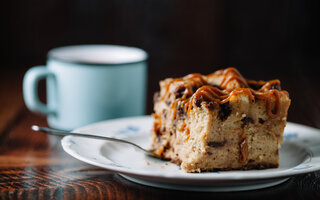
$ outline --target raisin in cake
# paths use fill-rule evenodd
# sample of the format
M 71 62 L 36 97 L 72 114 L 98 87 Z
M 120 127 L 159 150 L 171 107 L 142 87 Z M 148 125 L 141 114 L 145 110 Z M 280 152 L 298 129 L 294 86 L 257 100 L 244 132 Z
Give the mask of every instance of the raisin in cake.
M 280 89 L 280 80 L 264 81 L 257 81 L 247 80 L 234 68 L 227 68 L 206 76 L 199 74 L 191 74 L 181 78 L 169 78 L 160 82 L 160 92 L 154 95 L 154 126 L 151 132 L 152 150 L 159 155 L 180 165 L 185 172 L 193 172 L 210 171 L 218 169 L 222 170 L 243 169 L 241 170 L 272 168 L 279 166 L 279 155 L 278 151 L 283 138 L 282 134 L 286 123 L 287 112 L 290 104 L 288 92 Z

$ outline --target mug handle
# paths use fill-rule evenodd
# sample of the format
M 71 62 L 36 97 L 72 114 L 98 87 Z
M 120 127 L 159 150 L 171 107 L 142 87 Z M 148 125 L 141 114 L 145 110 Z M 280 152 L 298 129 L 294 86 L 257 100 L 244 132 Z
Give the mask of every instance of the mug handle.
M 44 79 L 48 77 L 54 77 L 54 76 L 53 72 L 49 71 L 46 66 L 36 66 L 29 69 L 24 76 L 23 83 L 23 95 L 26 106 L 32 111 L 48 115 L 53 113 L 54 115 L 55 111 L 47 105 L 41 102 L 38 96 L 38 90 L 37 92 L 38 86 L 38 82 L 42 79 Z

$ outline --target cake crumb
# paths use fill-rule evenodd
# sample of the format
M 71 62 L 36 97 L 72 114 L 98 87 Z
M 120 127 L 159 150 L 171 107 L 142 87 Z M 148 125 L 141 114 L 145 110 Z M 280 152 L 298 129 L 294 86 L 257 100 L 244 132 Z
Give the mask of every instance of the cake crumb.
M 148 166 L 150 166 L 150 162 L 147 161 L 146 164 Z

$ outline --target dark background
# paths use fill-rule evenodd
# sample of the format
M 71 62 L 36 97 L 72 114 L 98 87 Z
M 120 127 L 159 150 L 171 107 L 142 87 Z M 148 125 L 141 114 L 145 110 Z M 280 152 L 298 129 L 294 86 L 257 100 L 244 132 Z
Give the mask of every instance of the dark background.
M 152 94 L 159 89 L 158 81 L 167 77 L 183 76 L 189 73 L 196 72 L 207 74 L 224 67 L 235 66 L 247 79 L 280 79 L 283 88 L 289 91 L 292 102 L 289 113 L 289 120 L 320 128 L 320 79 L 318 71 L 319 65 L 319 0 L 252 1 L 178 0 L 29 0 L 1 1 L 1 74 L 16 72 L 23 74 L 26 70 L 34 65 L 45 64 L 46 53 L 54 47 L 77 44 L 116 44 L 140 47 L 148 52 L 150 56 L 149 63 L 148 97 L 147 112 L 152 113 Z M 307 112 L 309 117 L 304 117 Z

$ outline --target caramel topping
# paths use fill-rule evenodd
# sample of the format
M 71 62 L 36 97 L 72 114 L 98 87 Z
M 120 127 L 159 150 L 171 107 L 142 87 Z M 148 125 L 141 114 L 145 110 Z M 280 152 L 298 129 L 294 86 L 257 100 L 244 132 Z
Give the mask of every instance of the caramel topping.
M 158 135 L 160 133 L 161 125 L 161 117 L 160 115 L 152 114 L 152 115 L 155 120 L 154 125 L 153 123 L 153 128 L 154 132 Z
M 161 148 L 155 153 L 160 156 L 163 154 L 164 150 L 164 148 Z
M 258 89 L 261 93 L 261 91 L 265 91 L 265 92 L 271 89 L 274 89 L 281 90 L 280 83 L 280 81 L 279 80 L 263 81 L 257 81 L 249 80 L 247 81 L 250 86 L 257 89 L 258 88 L 260 89 Z
M 280 112 L 280 95 L 278 90 L 273 89 L 263 93 L 256 93 L 257 98 L 265 99 L 266 100 L 267 114 L 272 118 L 273 118 L 277 117 Z M 271 100 L 271 95 L 274 95 L 275 97 L 275 111 L 272 111 Z
M 223 75 L 223 79 L 220 84 L 221 89 L 222 88 L 226 88 L 229 83 L 233 80 L 236 80 L 236 84 L 241 88 L 242 87 L 248 87 L 247 81 L 244 79 L 237 69 L 231 67 L 224 70 L 220 70 L 212 74 L 219 75 Z
M 190 134 L 187 134 L 187 137 L 185 141 L 188 141 L 190 138 Z
M 243 138 L 242 138 L 240 143 L 239 145 L 240 151 L 240 155 L 239 162 L 241 163 L 245 163 L 247 161 L 248 155 L 248 145 L 247 138 L 245 137 Z
M 186 129 L 186 134 L 189 135 L 190 133 L 190 131 L 188 127 Z
M 285 91 L 281 91 L 279 80 L 263 81 L 246 80 L 235 68 L 231 67 L 224 70 L 220 70 L 207 76 L 203 76 L 200 74 L 191 74 L 180 78 L 168 80 L 165 87 L 165 92 L 161 100 L 165 100 L 169 99 L 172 92 L 169 92 L 172 83 L 183 82 L 182 87 L 177 88 L 177 94 L 173 98 L 174 100 L 171 105 L 171 109 L 173 110 L 171 119 L 174 120 L 177 112 L 177 107 L 183 108 L 185 112 L 189 114 L 194 105 L 201 105 L 201 101 L 212 102 L 222 104 L 227 103 L 233 96 L 237 96 L 242 94 L 246 94 L 251 102 L 253 102 L 257 99 L 262 99 L 266 100 L 266 107 L 268 115 L 272 118 L 274 118 L 278 116 L 280 112 L 280 93 L 287 95 L 289 94 Z M 207 80 L 211 78 L 215 78 L 215 80 L 220 80 L 218 87 L 209 85 Z M 272 106 L 272 95 L 275 99 L 275 103 Z
M 165 87 L 165 94 L 161 99 L 161 100 L 166 99 L 168 98 L 170 94 L 169 91 L 171 84 L 175 82 L 183 82 L 185 86 L 186 86 L 185 91 L 182 97 L 182 99 L 187 97 L 188 95 L 192 95 L 193 92 L 192 87 L 192 86 L 197 87 L 207 84 L 202 75 L 198 73 L 193 73 L 195 74 L 190 74 L 181 78 L 173 79 L 169 81 L 168 82 Z
M 183 125 L 178 129 L 179 132 L 180 130 L 180 132 L 184 130 L 186 126 L 186 123 L 181 124 Z
M 172 103 L 170 108 L 174 111 L 173 112 L 171 120 L 174 120 L 176 115 L 177 109 L 177 107 L 178 101 L 176 101 Z
M 188 127 L 186 128 L 186 132 L 185 132 L 187 136 L 186 140 L 184 141 L 188 141 L 190 137 L 190 131 Z

